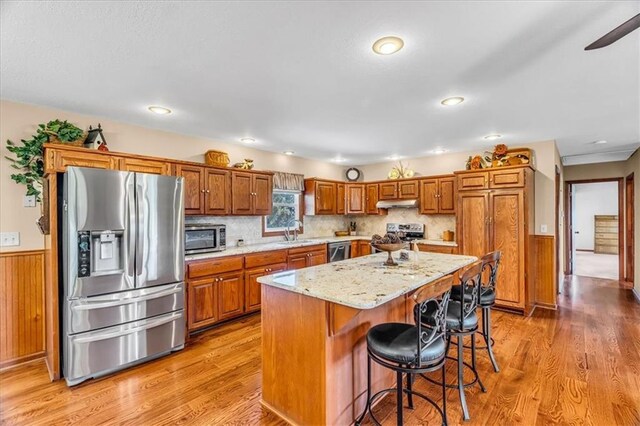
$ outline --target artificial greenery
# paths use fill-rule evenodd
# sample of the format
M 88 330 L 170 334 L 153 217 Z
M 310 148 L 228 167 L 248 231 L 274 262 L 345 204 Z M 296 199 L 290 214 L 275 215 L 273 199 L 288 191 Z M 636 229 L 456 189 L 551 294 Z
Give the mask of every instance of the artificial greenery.
M 12 167 L 20 171 L 20 173 L 12 174 L 11 177 L 16 183 L 26 185 L 27 189 L 26 195 L 31 195 L 35 196 L 37 201 L 41 202 L 41 195 L 42 179 L 44 175 L 43 144 L 49 141 L 51 137 L 56 137 L 62 142 L 72 142 L 77 140 L 83 135 L 83 131 L 74 125 L 70 123 L 56 119 L 45 124 L 39 124 L 35 135 L 32 135 L 31 139 L 25 140 L 21 140 L 22 145 L 20 146 L 7 139 L 7 150 L 16 156 L 16 158 L 5 157 L 11 162 Z

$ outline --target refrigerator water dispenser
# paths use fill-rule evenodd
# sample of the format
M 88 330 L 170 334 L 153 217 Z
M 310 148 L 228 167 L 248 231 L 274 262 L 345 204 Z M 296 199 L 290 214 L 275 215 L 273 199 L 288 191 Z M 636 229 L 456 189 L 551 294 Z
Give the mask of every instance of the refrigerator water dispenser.
M 95 231 L 91 232 L 91 249 L 92 255 L 90 271 L 92 275 L 106 275 L 112 273 L 120 273 L 124 270 L 123 257 L 123 253 L 121 249 L 124 231 L 110 231 Z

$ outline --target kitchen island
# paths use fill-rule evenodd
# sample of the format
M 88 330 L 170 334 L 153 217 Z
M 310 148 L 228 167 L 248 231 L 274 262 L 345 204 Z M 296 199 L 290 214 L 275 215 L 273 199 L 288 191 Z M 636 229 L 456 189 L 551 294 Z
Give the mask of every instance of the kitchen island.
M 262 288 L 262 404 L 291 424 L 313 424 L 350 425 L 360 413 L 366 402 L 367 365 L 366 334 L 371 326 L 386 322 L 412 322 L 413 302 L 409 299 L 413 292 L 443 276 L 457 271 L 475 261 L 474 257 L 422 252 L 412 253 L 409 261 L 398 261 L 399 265 L 394 267 L 382 266 L 388 254 L 381 253 L 299 270 L 283 272 L 258 278 Z M 372 385 L 374 390 L 392 386 L 395 382 L 391 371 L 375 366 L 372 372 Z

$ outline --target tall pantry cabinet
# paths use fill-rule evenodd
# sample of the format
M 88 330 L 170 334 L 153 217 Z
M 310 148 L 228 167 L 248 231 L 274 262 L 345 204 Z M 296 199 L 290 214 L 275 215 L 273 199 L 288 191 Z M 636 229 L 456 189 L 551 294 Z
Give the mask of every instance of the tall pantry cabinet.
M 532 241 L 535 230 L 534 215 L 534 169 L 527 165 L 523 166 L 509 166 L 492 169 L 456 172 L 457 190 L 457 225 L 459 253 L 480 257 L 487 253 L 497 250 L 501 251 L 501 260 L 496 287 L 497 296 L 496 301 L 497 306 L 529 314 L 534 306 L 535 282 L 530 272 L 533 265 Z

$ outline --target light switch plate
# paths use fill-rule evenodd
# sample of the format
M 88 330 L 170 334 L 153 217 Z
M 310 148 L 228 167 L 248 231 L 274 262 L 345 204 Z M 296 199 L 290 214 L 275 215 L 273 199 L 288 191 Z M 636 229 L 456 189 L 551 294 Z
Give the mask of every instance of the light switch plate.
M 35 207 L 36 205 L 36 199 L 34 195 L 25 195 L 23 198 L 23 207 Z
M 19 246 L 20 244 L 19 232 L 2 232 L 4 233 L 0 233 L 0 246 L 6 247 L 9 246 Z
M 544 224 L 540 226 L 540 229 L 541 233 L 547 233 L 548 229 L 546 224 Z

